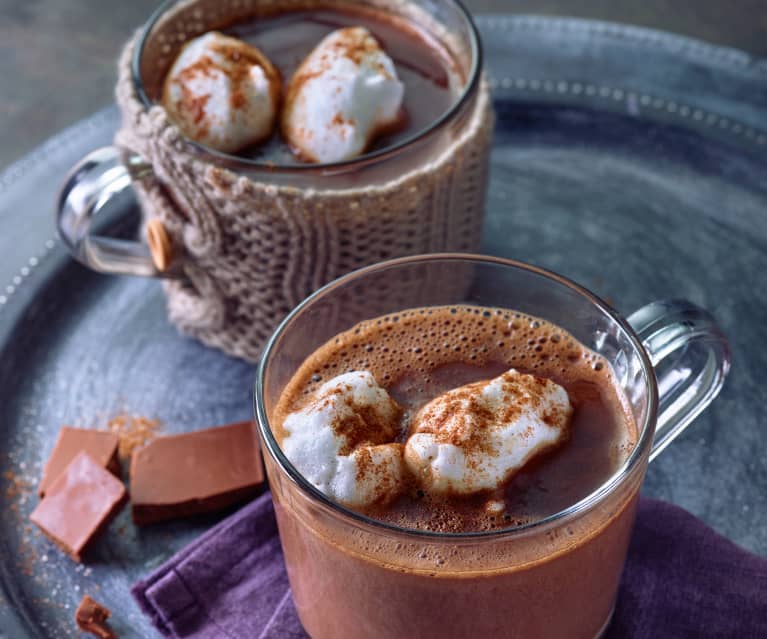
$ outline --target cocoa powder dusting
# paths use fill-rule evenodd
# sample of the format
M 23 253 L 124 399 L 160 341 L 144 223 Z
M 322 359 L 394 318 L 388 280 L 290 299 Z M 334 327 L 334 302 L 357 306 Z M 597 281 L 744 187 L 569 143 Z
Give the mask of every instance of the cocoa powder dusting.
M 277 102 L 281 89 L 281 77 L 279 72 L 265 56 L 257 49 L 244 44 L 238 45 L 218 43 L 211 45 L 211 50 L 225 58 L 231 64 L 226 68 L 218 67 L 219 71 L 227 75 L 231 81 L 232 87 L 230 98 L 230 106 L 235 110 L 244 107 L 247 103 L 245 83 L 250 77 L 251 69 L 254 65 L 260 67 L 269 83 L 273 101 Z
M 145 417 L 126 414 L 120 414 L 110 419 L 107 424 L 107 429 L 118 436 L 119 440 L 118 454 L 121 460 L 129 459 L 136 448 L 145 444 L 157 435 L 157 431 L 161 428 L 161 422 L 156 419 L 150 419 Z
M 233 45 L 219 43 L 210 45 L 211 51 L 223 57 L 229 64 L 223 65 L 208 56 L 204 56 L 179 72 L 178 77 L 183 96 L 177 108 L 181 112 L 188 112 L 193 114 L 194 123 L 198 126 L 205 117 L 205 107 L 211 96 L 207 95 L 199 96 L 189 89 L 190 82 L 197 76 L 202 76 L 212 78 L 219 74 L 226 76 L 231 82 L 230 106 L 235 110 L 244 108 L 248 104 L 246 82 L 249 80 L 252 66 L 257 66 L 261 68 L 269 83 L 273 101 L 277 102 L 281 89 L 281 80 L 279 72 L 260 51 L 244 44 Z M 206 136 L 208 132 L 207 127 L 197 132 L 199 136 Z
M 350 412 L 343 412 L 336 415 L 331 426 L 336 435 L 343 438 L 344 442 L 338 454 L 347 455 L 362 445 L 375 445 L 387 443 L 396 438 L 397 430 L 394 425 L 398 422 L 403 409 L 391 399 L 390 409 L 394 416 L 393 420 L 382 419 L 380 413 L 375 407 L 367 405 L 361 405 L 349 400 Z M 338 387 L 328 392 L 328 394 L 320 399 L 320 403 L 326 405 L 330 402 L 332 397 L 342 395 L 344 391 Z M 347 391 L 352 390 L 348 386 Z
M 372 457 L 369 448 L 363 448 L 356 454 L 357 468 L 356 477 L 357 481 L 362 481 L 366 475 L 370 473 L 374 468 Z
M 38 556 L 32 541 L 37 534 L 36 530 L 22 518 L 25 510 L 24 506 L 35 490 L 30 479 L 11 470 L 5 470 L 2 475 L 7 484 L 4 493 L 6 498 L 10 503 L 8 507 L 8 512 L 17 522 L 18 527 L 22 530 L 23 534 L 19 536 L 19 544 L 16 550 L 16 564 L 25 576 L 32 577 L 35 573 L 35 567 L 38 560 Z
M 349 27 L 339 31 L 338 37 L 331 47 L 338 51 L 341 56 L 348 58 L 356 64 L 359 65 L 367 54 L 373 53 L 379 49 L 378 43 L 372 35 L 366 34 L 361 38 L 357 37 L 358 27 Z
M 361 64 L 366 55 L 376 52 L 380 48 L 376 39 L 370 33 L 360 37 L 359 27 L 347 27 L 338 31 L 336 39 L 328 47 L 336 53 L 334 57 L 346 57 L 357 65 Z M 295 103 L 296 97 L 303 86 L 312 79 L 319 77 L 331 67 L 331 56 L 325 51 L 309 64 L 311 56 L 306 58 L 299 67 L 288 85 L 284 103 L 289 105 Z M 356 127 L 356 121 L 352 118 L 344 118 L 343 113 L 337 112 L 329 124 L 331 128 L 339 129 L 339 136 L 345 141 L 348 134 L 347 127 Z M 295 132 L 300 139 L 311 140 L 310 136 L 302 129 L 295 130 L 288 125 L 289 115 L 287 111 L 281 119 L 282 136 L 289 140 Z M 404 119 L 397 118 L 396 122 L 371 132 L 371 140 L 367 140 L 366 146 L 377 136 L 395 132 L 405 123 Z M 317 158 L 294 147 L 293 151 L 302 161 L 317 162 Z M 391 76 L 379 62 L 376 67 L 388 80 Z M 335 91 L 340 92 L 340 86 Z
M 31 490 L 31 483 L 25 478 L 16 474 L 13 470 L 8 470 L 3 472 L 3 478 L 9 483 L 5 491 L 5 495 L 8 500 L 16 500 L 18 497 L 29 494 Z
M 240 109 L 247 105 L 247 99 L 240 89 L 232 92 L 230 99 L 230 103 L 233 109 Z
M 428 405 L 421 414 L 420 431 L 434 435 L 436 441 L 442 444 L 450 444 L 461 448 L 468 453 L 472 452 L 493 454 L 494 450 L 484 434 L 498 420 L 498 416 L 481 402 L 481 393 L 490 381 L 481 381 L 450 391 L 443 405 Z M 512 418 L 513 409 L 519 412 L 519 406 L 512 406 L 502 417 L 506 419 Z M 447 422 L 452 422 L 449 427 Z

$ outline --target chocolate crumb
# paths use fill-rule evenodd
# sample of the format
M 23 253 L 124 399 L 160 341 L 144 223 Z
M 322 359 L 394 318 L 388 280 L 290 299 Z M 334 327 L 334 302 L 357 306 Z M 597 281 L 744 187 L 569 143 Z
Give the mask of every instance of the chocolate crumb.
M 85 594 L 75 613 L 75 618 L 77 625 L 80 629 L 101 639 L 117 639 L 117 635 L 114 632 L 107 624 L 107 620 L 111 615 L 111 611 L 97 602 L 89 596 Z

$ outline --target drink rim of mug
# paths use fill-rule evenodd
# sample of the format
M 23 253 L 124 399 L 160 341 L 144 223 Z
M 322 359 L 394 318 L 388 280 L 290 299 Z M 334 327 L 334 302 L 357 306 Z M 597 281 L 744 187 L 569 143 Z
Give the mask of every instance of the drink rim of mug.
M 191 150 L 201 155 L 210 156 L 219 162 L 235 168 L 240 167 L 249 171 L 260 171 L 277 174 L 303 174 L 316 172 L 325 173 L 345 172 L 382 161 L 399 154 L 414 145 L 430 137 L 453 119 L 455 115 L 461 112 L 474 94 L 480 80 L 483 58 L 480 34 L 470 13 L 461 0 L 443 0 L 454 6 L 462 18 L 468 31 L 471 56 L 471 65 L 466 82 L 460 94 L 453 104 L 433 122 L 420 130 L 415 132 L 396 144 L 364 154 L 357 158 L 337 162 L 304 164 L 279 164 L 255 160 L 216 150 L 184 136 L 184 140 Z M 165 0 L 150 16 L 144 25 L 138 42 L 134 49 L 131 61 L 131 74 L 134 87 L 142 103 L 148 108 L 161 105 L 150 98 L 144 89 L 140 71 L 143 52 L 148 39 L 159 19 L 174 6 L 187 0 Z
M 356 270 L 333 281 L 319 289 L 294 308 L 275 330 L 266 345 L 258 366 L 255 383 L 254 404 L 257 425 L 268 452 L 287 476 L 308 496 L 338 514 L 352 519 L 356 523 L 382 531 L 424 539 L 456 541 L 515 536 L 556 523 L 561 524 L 593 509 L 616 490 L 633 472 L 652 446 L 654 429 L 650 427 L 656 418 L 659 404 L 657 385 L 652 363 L 638 336 L 625 319 L 606 302 L 584 287 L 563 276 L 548 270 L 511 259 L 467 253 L 435 253 L 392 259 Z M 453 261 L 472 262 L 519 269 L 531 272 L 572 290 L 584 297 L 612 320 L 625 333 L 639 358 L 648 387 L 647 411 L 639 432 L 639 440 L 621 466 L 604 482 L 588 495 L 565 509 L 536 521 L 499 530 L 451 533 L 406 528 L 380 521 L 350 509 L 332 500 L 308 481 L 285 456 L 271 430 L 263 399 L 265 377 L 271 354 L 281 336 L 295 318 L 316 301 L 360 277 L 390 268 L 417 263 Z

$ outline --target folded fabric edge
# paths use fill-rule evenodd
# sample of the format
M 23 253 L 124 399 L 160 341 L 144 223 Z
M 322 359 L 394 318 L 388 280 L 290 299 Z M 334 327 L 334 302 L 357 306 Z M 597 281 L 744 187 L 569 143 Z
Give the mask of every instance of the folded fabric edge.
M 271 503 L 271 493 L 267 491 L 219 523 L 213 526 L 207 531 L 173 555 L 159 567 L 147 576 L 136 582 L 131 588 L 130 592 L 140 609 L 163 636 L 168 637 L 174 637 L 174 630 L 168 625 L 162 612 L 150 598 L 148 594 L 156 584 L 171 574 L 175 575 L 177 579 L 183 581 L 175 569 L 189 557 L 193 555 L 208 542 L 217 539 L 228 530 L 237 525 L 239 521 L 250 516 L 253 511 L 258 512 Z
M 131 589 L 131 594 L 142 612 L 148 617 L 150 621 L 164 637 L 171 637 L 171 631 L 165 622 L 161 614 L 147 597 L 145 593 L 147 585 L 143 580 L 133 585 Z

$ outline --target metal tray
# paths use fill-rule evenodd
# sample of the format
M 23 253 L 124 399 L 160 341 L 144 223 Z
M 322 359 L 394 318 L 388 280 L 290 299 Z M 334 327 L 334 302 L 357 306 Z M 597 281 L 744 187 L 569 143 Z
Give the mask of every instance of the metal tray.
M 644 493 L 678 503 L 748 549 L 767 556 L 767 463 L 762 415 L 767 401 L 764 379 L 767 368 L 767 64 L 737 52 L 662 33 L 603 23 L 515 16 L 479 18 L 498 117 L 484 250 L 558 270 L 591 288 L 626 313 L 655 298 L 686 297 L 714 312 L 732 340 L 734 368 L 722 394 L 712 407 L 650 467 Z M 179 336 L 165 319 L 163 297 L 157 281 L 99 276 L 72 262 L 53 236 L 52 210 L 55 193 L 67 168 L 88 150 L 109 142 L 119 117 L 113 106 L 63 132 L 0 175 L 0 608 L 0 637 L 74 637 L 73 611 L 83 593 L 91 593 L 114 611 L 114 626 L 121 637 L 157 636 L 127 594 L 130 584 L 186 544 L 219 517 L 136 530 L 125 511 L 93 549 L 85 566 L 75 565 L 28 525 L 37 480 L 61 424 L 96 426 L 121 409 L 161 419 L 168 433 L 250 418 L 252 367 Z M 131 198 L 118 202 L 115 214 L 127 220 L 136 216 Z M 30 487 L 18 491 L 5 473 L 11 471 Z

